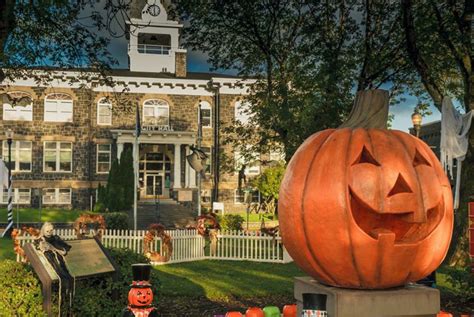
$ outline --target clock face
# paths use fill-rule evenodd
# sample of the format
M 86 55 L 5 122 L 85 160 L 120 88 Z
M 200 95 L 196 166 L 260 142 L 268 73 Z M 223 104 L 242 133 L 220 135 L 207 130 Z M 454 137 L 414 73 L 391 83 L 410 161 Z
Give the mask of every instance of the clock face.
M 158 5 L 154 4 L 152 5 L 150 5 L 147 10 L 149 14 L 155 17 L 159 15 L 160 13 L 160 7 Z

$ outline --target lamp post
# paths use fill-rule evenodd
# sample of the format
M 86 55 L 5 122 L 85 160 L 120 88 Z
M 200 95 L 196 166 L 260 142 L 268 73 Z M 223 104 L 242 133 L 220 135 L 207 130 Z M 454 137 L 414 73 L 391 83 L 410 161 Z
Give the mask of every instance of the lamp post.
M 201 150 L 202 134 L 202 120 L 201 115 L 202 117 L 201 110 L 201 102 L 199 102 L 198 107 L 198 129 L 197 144 L 197 148 Z M 198 207 L 197 214 L 198 212 L 198 217 L 201 216 L 201 185 L 202 179 L 201 172 L 199 172 L 198 175 Z
M 13 140 L 14 132 L 10 129 L 9 129 L 5 131 L 5 135 L 7 139 L 8 149 L 8 195 L 7 218 L 7 226 L 4 232 L 4 236 L 12 229 L 13 225 L 13 197 L 12 180 L 11 173 L 12 175 L 11 153 L 11 149 Z
M 415 135 L 418 139 L 421 128 L 422 117 L 420 113 L 415 109 L 414 113 L 411 116 L 413 127 L 415 131 Z

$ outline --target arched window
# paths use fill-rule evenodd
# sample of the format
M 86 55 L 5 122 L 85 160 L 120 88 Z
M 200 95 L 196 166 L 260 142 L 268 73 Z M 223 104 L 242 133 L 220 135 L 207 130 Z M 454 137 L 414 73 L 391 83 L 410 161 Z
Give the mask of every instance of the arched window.
M 73 102 L 72 97 L 66 94 L 62 93 L 53 93 L 45 96 L 44 109 L 44 121 L 51 122 L 73 122 Z
M 143 124 L 151 126 L 169 126 L 169 106 L 167 102 L 163 100 L 159 99 L 151 99 L 145 101 L 143 107 Z
M 10 92 L 4 95 L 3 100 L 3 120 L 24 121 L 32 121 L 33 115 L 33 108 L 31 96 L 25 92 L 17 91 L 15 92 Z
M 248 123 L 250 118 L 251 118 L 250 108 L 250 104 L 248 102 L 238 101 L 235 104 L 235 120 L 238 121 L 243 124 L 247 124 Z
M 211 106 L 208 102 L 204 101 L 200 102 L 201 109 L 200 116 L 198 113 L 198 123 L 202 123 L 202 127 L 212 127 L 212 110 Z
M 108 97 L 104 97 L 99 100 L 97 106 L 97 124 L 100 125 L 111 125 L 112 123 L 112 104 Z

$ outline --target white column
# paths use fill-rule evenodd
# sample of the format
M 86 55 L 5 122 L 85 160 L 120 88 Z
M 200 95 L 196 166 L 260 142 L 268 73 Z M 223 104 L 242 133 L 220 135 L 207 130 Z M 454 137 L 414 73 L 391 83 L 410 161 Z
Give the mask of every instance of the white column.
M 181 151 L 180 144 L 174 144 L 174 183 L 173 188 L 176 189 L 181 188 Z
M 185 188 L 189 188 L 189 174 L 190 166 L 188 162 L 187 157 L 190 153 L 190 151 L 189 146 L 186 146 L 185 149 Z
M 196 173 L 194 169 L 190 166 L 188 162 L 187 161 L 187 165 L 189 168 L 189 177 L 188 175 L 189 181 L 189 188 L 196 188 Z
M 120 160 L 121 153 L 123 152 L 124 144 L 125 143 L 118 143 L 117 141 L 117 159 Z M 132 152 L 135 153 L 135 151 Z

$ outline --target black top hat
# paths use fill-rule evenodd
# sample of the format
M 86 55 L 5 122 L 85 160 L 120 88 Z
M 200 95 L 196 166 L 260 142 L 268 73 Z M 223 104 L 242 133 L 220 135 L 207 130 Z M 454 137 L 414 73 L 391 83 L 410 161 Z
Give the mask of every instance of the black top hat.
M 151 267 L 151 265 L 146 263 L 140 263 L 136 264 L 132 264 L 133 281 L 149 281 L 150 277 Z

